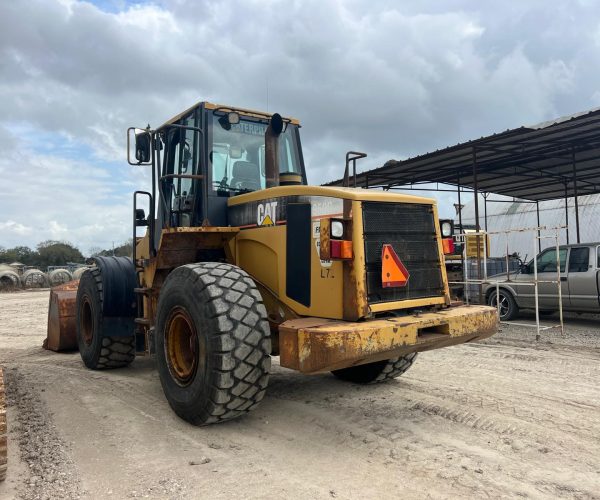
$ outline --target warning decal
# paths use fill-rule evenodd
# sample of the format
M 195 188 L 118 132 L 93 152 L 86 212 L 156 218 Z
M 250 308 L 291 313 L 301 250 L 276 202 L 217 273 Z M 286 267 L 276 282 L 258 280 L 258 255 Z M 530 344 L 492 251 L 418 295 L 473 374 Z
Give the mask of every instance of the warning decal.
M 406 286 L 410 276 L 408 271 L 390 244 L 384 244 L 382 248 L 382 254 L 381 258 L 382 264 L 382 288 L 397 287 L 402 287 Z

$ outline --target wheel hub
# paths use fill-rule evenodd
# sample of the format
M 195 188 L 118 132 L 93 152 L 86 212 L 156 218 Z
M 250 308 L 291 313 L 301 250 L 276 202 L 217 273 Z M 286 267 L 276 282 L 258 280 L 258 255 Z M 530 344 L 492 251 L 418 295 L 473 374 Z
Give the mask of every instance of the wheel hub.
M 501 318 L 505 317 L 508 313 L 510 305 L 508 299 L 505 295 L 501 294 L 500 293 L 499 298 L 495 296 L 493 302 L 492 300 L 492 305 L 498 309 L 499 309 L 499 313 Z
M 198 367 L 199 352 L 198 351 L 198 338 L 194 323 L 185 309 L 176 306 L 172 311 L 168 319 L 165 331 L 165 351 L 168 367 L 171 374 L 178 383 L 183 386 L 188 385 L 193 379 Z
M 91 345 L 93 338 L 93 322 L 92 309 L 90 301 L 87 295 L 83 297 L 80 312 L 81 330 L 83 335 L 83 339 L 86 345 Z

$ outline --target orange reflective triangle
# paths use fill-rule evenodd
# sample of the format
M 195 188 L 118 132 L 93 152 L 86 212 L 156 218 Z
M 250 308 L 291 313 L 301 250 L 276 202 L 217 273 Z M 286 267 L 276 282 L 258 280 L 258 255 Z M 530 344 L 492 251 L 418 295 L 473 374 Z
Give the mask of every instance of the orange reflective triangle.
M 401 261 L 391 245 L 389 244 L 384 244 L 382 250 L 382 287 L 402 287 L 406 286 L 410 276 L 408 271 Z

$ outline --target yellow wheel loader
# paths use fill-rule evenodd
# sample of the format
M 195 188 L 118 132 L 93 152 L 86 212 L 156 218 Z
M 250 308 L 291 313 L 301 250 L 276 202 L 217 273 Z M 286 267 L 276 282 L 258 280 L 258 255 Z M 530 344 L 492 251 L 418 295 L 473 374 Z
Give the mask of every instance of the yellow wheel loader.
M 151 168 L 152 191 L 135 191 L 133 200 L 134 258 L 104 257 L 82 275 L 77 292 L 74 317 L 78 346 L 85 365 L 92 369 L 123 367 L 132 362 L 136 354 L 156 355 L 158 373 L 168 402 L 179 416 L 196 425 L 225 421 L 251 411 L 263 398 L 268 385 L 271 356 L 279 356 L 281 366 L 309 374 L 329 372 L 342 379 L 357 383 L 384 382 L 403 374 L 412 364 L 418 352 L 481 339 L 497 332 L 496 309 L 484 306 L 451 306 L 435 200 L 363 189 L 308 186 L 297 119 L 203 102 L 174 117 L 157 129 L 128 129 L 128 163 Z M 138 205 L 142 197 L 149 208 L 148 216 Z M 349 161 L 356 161 L 360 154 L 347 156 L 346 180 Z M 137 227 L 147 227 L 144 237 L 137 237 Z

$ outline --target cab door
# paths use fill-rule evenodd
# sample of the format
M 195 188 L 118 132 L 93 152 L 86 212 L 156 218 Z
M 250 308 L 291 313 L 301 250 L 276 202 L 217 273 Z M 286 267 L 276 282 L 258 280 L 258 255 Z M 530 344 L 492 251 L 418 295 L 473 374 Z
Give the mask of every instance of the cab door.
M 598 300 L 598 287 L 597 250 L 588 246 L 575 246 L 570 249 L 567 272 L 567 279 L 569 291 L 569 308 L 573 310 L 592 312 L 599 312 L 600 308 Z
M 198 134 L 196 130 L 197 124 L 196 112 L 194 110 L 173 126 L 167 127 L 164 133 L 165 146 L 163 167 L 160 179 L 160 186 L 163 203 L 158 207 L 163 213 L 162 219 L 164 227 L 186 227 L 199 225 L 196 207 L 196 195 L 199 191 L 199 181 L 201 177 L 198 173 L 199 159 L 199 145 Z

